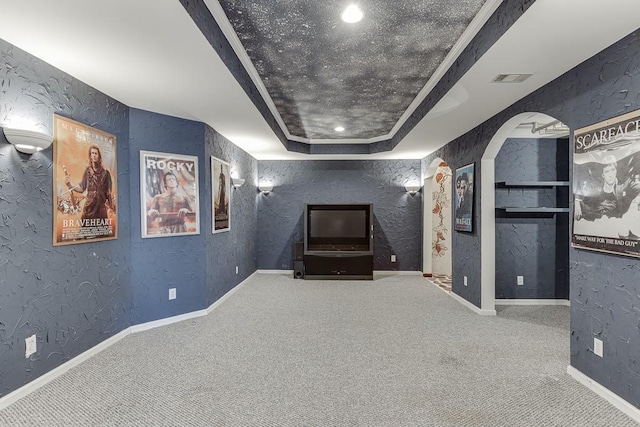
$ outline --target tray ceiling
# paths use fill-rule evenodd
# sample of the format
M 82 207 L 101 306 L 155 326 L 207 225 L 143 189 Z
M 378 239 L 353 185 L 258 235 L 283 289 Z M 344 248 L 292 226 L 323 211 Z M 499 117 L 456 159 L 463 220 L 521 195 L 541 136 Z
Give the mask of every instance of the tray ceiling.
M 220 5 L 260 78 L 290 135 L 308 139 L 366 139 L 388 135 L 487 0 L 417 0 L 409 2 L 391 2 L 384 0 L 367 0 L 359 3 L 365 17 L 359 22 L 351 24 L 341 20 L 340 15 L 346 5 L 345 1 L 283 0 L 275 2 L 261 2 L 242 0 L 219 0 Z M 340 133 L 334 129 L 340 126 L 346 129 Z

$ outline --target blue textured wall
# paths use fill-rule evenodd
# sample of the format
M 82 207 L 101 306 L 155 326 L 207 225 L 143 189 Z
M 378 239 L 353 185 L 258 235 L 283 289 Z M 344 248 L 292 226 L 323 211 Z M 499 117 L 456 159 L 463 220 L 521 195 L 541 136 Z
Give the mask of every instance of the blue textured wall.
M 275 187 L 269 195 L 260 194 L 258 225 L 258 257 L 260 269 L 292 269 L 292 243 L 303 239 L 303 211 L 305 203 L 372 203 L 374 216 L 374 270 L 420 271 L 422 262 L 422 193 L 411 196 L 403 189 L 406 183 L 420 184 L 420 160 L 389 160 L 385 161 L 259 161 L 259 182 L 271 182 Z M 391 263 L 389 259 L 392 253 L 397 255 L 397 263 Z
M 564 288 L 567 281 L 556 281 L 557 252 L 564 251 L 568 254 L 567 229 L 557 225 L 557 216 L 507 215 L 501 218 L 496 212 L 496 259 L 501 261 L 496 264 L 496 298 L 509 299 L 555 299 L 560 294 L 566 295 Z M 531 181 L 554 181 L 559 180 L 557 168 L 557 139 L 507 139 L 495 159 L 495 182 L 508 181 L 514 182 Z M 496 188 L 496 207 L 515 207 L 556 206 L 556 188 Z M 558 232 L 565 242 L 564 247 L 557 247 L 557 237 Z M 525 285 L 517 286 L 517 276 L 523 276 Z M 568 165 L 568 156 L 562 160 Z M 568 265 L 560 266 L 566 272 Z M 566 262 L 564 258 L 560 256 L 561 261 Z
M 206 182 L 205 186 L 207 197 L 205 201 L 205 227 L 202 232 L 206 234 L 207 257 L 206 262 L 206 297 L 209 305 L 257 270 L 258 235 L 257 231 L 258 211 L 258 197 L 257 188 L 258 162 L 252 157 L 211 128 L 206 126 L 206 161 L 210 163 L 210 156 L 229 162 L 232 174 L 239 178 L 245 179 L 244 185 L 236 190 L 232 188 L 230 230 L 227 232 L 212 234 L 211 217 L 212 213 L 211 200 L 211 169 L 207 167 Z M 238 274 L 234 271 L 238 265 Z
M 637 328 L 640 323 L 640 261 L 636 259 L 570 248 L 571 352 L 571 365 L 613 391 L 636 406 L 640 406 L 640 335 Z M 422 160 L 427 166 L 435 157 L 441 157 L 454 168 L 476 161 L 476 188 L 480 191 L 481 157 L 490 140 L 505 122 L 519 113 L 533 111 L 543 112 L 560 120 L 574 130 L 628 112 L 640 109 L 640 32 L 636 31 L 498 114 L 486 122 Z M 480 304 L 480 232 L 472 234 L 453 233 L 453 291 L 476 305 Z M 605 358 L 593 355 L 593 336 L 604 340 Z M 481 224 L 479 195 L 475 200 L 475 224 Z M 462 284 L 464 274 L 469 277 L 468 288 Z
M 205 174 L 209 167 L 204 155 L 204 142 L 205 126 L 201 123 L 135 109 L 130 109 L 130 173 L 129 177 L 131 189 L 131 253 L 133 297 L 133 325 L 206 308 L 205 285 L 205 247 L 206 225 L 210 220 L 204 208 L 208 199 L 204 186 L 206 181 Z M 140 192 L 140 150 L 144 150 L 196 156 L 198 160 L 200 199 L 199 204 L 201 226 L 200 235 L 194 235 L 151 238 L 142 239 L 140 211 L 141 207 Z M 176 288 L 176 300 L 168 300 L 168 288 Z
M 118 207 L 119 227 L 117 240 L 52 247 L 52 148 L 31 156 L 21 155 L 0 136 L 0 397 L 58 366 L 129 326 L 131 301 L 129 245 L 130 227 L 128 174 L 128 108 L 120 103 L 5 42 L 0 39 L 0 126 L 20 126 L 21 122 L 33 122 L 42 131 L 53 135 L 53 112 L 116 135 L 118 143 Z M 36 333 L 38 352 L 25 359 L 25 338 Z

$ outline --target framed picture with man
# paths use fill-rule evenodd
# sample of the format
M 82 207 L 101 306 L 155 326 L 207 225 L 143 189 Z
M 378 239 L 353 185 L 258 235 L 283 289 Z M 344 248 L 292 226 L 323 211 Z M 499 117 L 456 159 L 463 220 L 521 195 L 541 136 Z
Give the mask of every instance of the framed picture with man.
M 640 257 L 640 110 L 623 115 L 579 129 L 574 132 L 573 181 L 573 220 L 572 247 L 629 256 Z
M 469 232 L 473 232 L 473 204 L 474 182 L 474 163 L 473 163 L 457 169 L 455 175 L 454 220 L 454 229 L 458 231 Z
M 142 238 L 165 237 L 200 234 L 198 171 L 198 157 L 194 156 L 146 151 L 140 151 L 140 182 Z

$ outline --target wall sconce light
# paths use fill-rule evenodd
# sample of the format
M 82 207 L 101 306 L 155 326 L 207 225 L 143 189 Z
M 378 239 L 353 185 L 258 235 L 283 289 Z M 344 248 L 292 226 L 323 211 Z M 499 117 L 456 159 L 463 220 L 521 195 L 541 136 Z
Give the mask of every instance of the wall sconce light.
M 405 185 L 405 189 L 409 194 L 413 196 L 419 191 L 420 191 L 420 185 Z
M 240 187 L 245 183 L 245 179 L 238 178 L 234 178 L 232 177 L 231 179 L 233 187 L 236 189 Z
M 258 187 L 261 192 L 266 194 L 270 193 L 273 189 L 273 185 L 263 184 L 264 185 L 259 185 L 259 187 Z
M 3 131 L 6 138 L 16 149 L 18 151 L 27 154 L 32 154 L 38 151 L 44 150 L 50 146 L 53 140 L 53 137 L 40 132 L 25 130 L 8 128 L 4 128 Z

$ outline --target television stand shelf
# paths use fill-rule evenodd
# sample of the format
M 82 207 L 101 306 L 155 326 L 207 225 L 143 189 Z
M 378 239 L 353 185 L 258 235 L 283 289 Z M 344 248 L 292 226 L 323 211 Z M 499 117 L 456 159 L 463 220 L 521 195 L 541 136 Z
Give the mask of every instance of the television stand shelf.
M 373 280 L 373 220 L 371 204 L 346 204 L 342 205 L 330 204 L 318 205 L 308 203 L 305 207 L 304 256 L 304 279 L 341 280 Z

